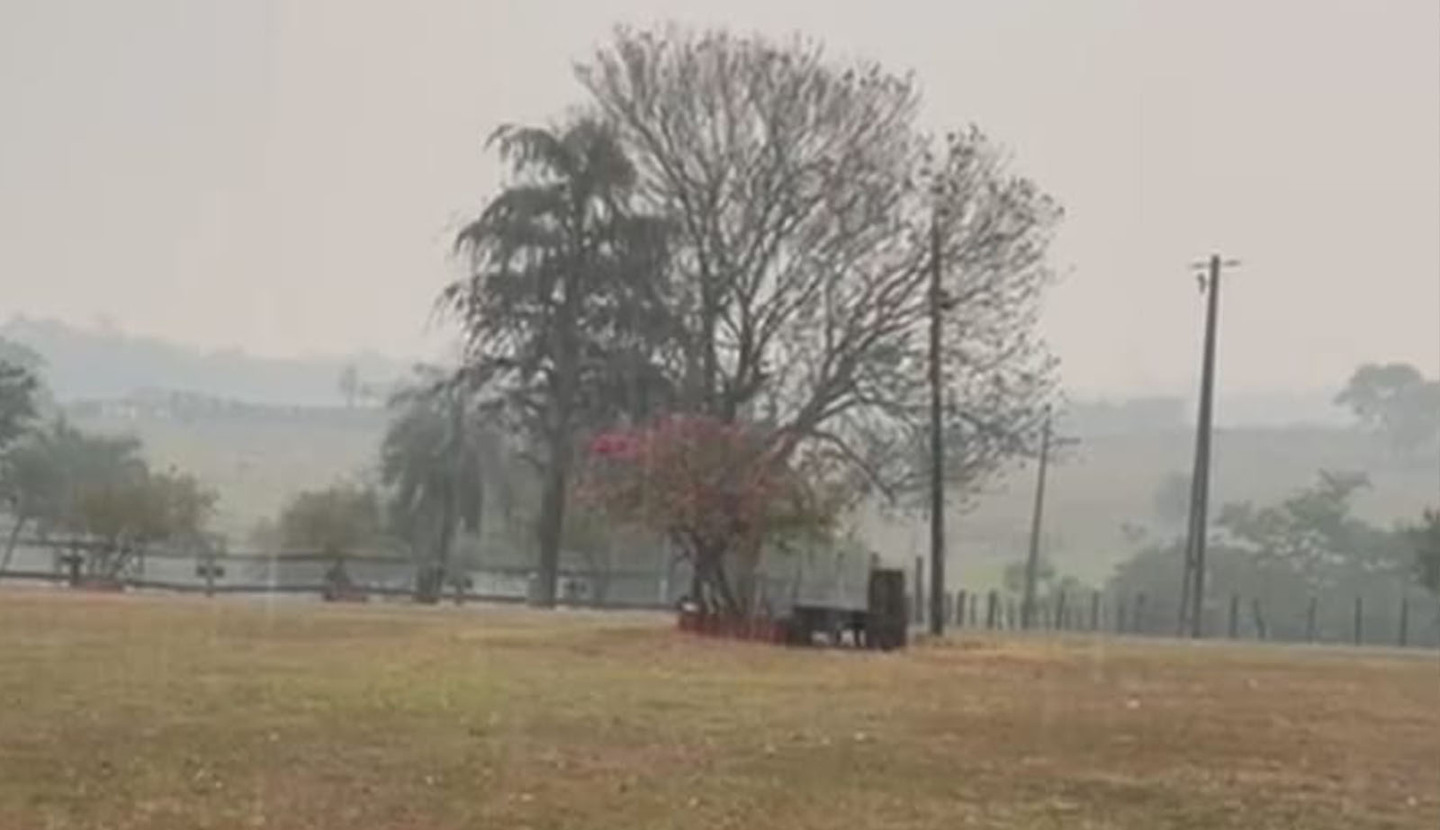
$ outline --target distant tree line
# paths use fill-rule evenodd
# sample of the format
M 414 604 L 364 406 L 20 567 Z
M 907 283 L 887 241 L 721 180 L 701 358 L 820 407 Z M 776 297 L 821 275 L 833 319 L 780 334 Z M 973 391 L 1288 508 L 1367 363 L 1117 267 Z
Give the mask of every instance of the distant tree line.
M 142 457 L 140 443 L 132 438 L 89 434 L 77 429 L 58 416 L 42 417 L 43 388 L 38 373 L 39 359 L 17 359 L 14 344 L 0 344 L 0 425 L 0 498 L 12 522 L 0 562 L 0 572 L 8 566 L 22 533 L 32 530 L 39 539 L 51 541 L 59 551 L 69 546 L 80 557 L 75 564 L 91 577 L 114 579 L 151 545 L 179 542 L 196 548 L 209 543 L 206 529 L 218 497 L 192 476 L 171 469 L 155 470 Z
M 1221 507 L 1215 519 L 1207 567 L 1206 628 L 1212 633 L 1223 633 L 1232 596 L 1245 598 L 1244 614 L 1263 613 L 1269 633 L 1276 638 L 1303 639 L 1311 626 L 1334 632 L 1350 632 L 1356 598 L 1368 614 L 1393 625 L 1401 602 L 1408 597 L 1418 608 L 1424 599 L 1440 600 L 1440 512 L 1430 508 L 1414 521 L 1392 528 L 1377 527 L 1353 515 L 1353 499 L 1369 485 L 1364 474 L 1321 471 L 1316 481 L 1274 504 L 1233 503 Z M 1152 617 L 1161 628 L 1177 621 L 1184 538 L 1151 542 L 1117 569 L 1108 588 L 1117 595 L 1146 595 Z
M 1207 628 L 1216 633 L 1226 624 L 1232 598 L 1245 597 L 1244 615 L 1264 614 L 1270 635 L 1300 639 L 1314 628 L 1345 632 L 1354 627 L 1355 602 L 1364 614 L 1395 625 L 1403 603 L 1440 599 L 1440 506 L 1425 508 L 1419 516 L 1393 527 L 1378 527 L 1354 516 L 1353 501 L 1371 485 L 1362 473 L 1321 471 L 1315 481 L 1271 505 L 1240 502 L 1223 505 L 1213 515 L 1207 586 Z M 1356 368 L 1334 401 L 1351 410 L 1360 425 L 1376 437 L 1395 461 L 1433 460 L 1440 432 L 1440 381 L 1430 380 L 1408 364 L 1366 364 Z M 1165 630 L 1166 620 L 1178 625 L 1178 599 L 1185 539 L 1175 533 L 1184 527 L 1190 504 L 1190 475 L 1174 472 L 1160 480 L 1150 506 L 1158 533 L 1141 522 L 1125 522 L 1125 535 L 1141 549 L 1115 570 L 1107 589 L 1118 597 L 1145 597 L 1152 630 Z M 1060 572 L 1051 560 L 1042 560 L 1039 575 L 1041 597 L 1084 590 L 1079 581 Z M 1013 562 L 1004 572 L 1005 589 L 1018 596 L 1023 590 L 1024 562 Z
M 1427 379 L 1416 367 L 1403 363 L 1368 363 L 1357 368 L 1335 401 L 1352 412 L 1361 425 L 1386 441 L 1391 451 L 1401 456 L 1408 456 L 1434 449 L 1440 441 L 1440 379 Z

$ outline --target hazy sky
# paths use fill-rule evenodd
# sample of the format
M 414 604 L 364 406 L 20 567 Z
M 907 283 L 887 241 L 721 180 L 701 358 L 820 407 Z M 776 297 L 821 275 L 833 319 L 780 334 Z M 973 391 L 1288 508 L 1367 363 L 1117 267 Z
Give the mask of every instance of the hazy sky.
M 1063 202 L 1069 214 L 1054 259 L 1068 277 L 1049 299 L 1045 325 L 1071 387 L 1085 392 L 1188 391 L 1195 373 L 1202 302 L 1188 264 L 1215 249 L 1244 261 L 1224 293 L 1221 384 L 1231 390 L 1333 386 L 1360 360 L 1405 359 L 1437 372 L 1440 354 L 1440 4 L 1433 0 L 1249 2 L 957 2 L 728 0 L 724 3 L 645 0 L 551 2 L 303 0 L 3 0 L 0 20 L 0 320 L 16 312 L 86 323 L 108 316 L 128 330 L 211 347 L 238 346 L 267 355 L 371 349 L 406 356 L 432 350 L 441 337 L 425 328 L 432 297 L 455 272 L 447 253 L 453 229 L 489 194 L 497 172 L 480 141 L 499 122 L 542 120 L 583 98 L 570 67 L 604 40 L 613 24 L 668 20 L 820 36 L 838 53 L 875 57 L 896 70 L 916 69 L 927 93 L 926 120 L 936 127 L 976 122 L 1013 150 L 1017 165 Z

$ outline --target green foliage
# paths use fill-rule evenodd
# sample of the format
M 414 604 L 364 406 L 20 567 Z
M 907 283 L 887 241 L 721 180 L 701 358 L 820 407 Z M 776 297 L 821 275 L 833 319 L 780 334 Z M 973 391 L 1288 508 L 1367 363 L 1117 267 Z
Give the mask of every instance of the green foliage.
M 1375 618 L 1366 626 L 1392 626 L 1394 609 L 1410 582 L 1405 537 L 1358 520 L 1352 513 L 1353 497 L 1369 485 L 1365 475 L 1321 471 L 1316 482 L 1271 505 L 1231 504 L 1221 508 L 1207 553 L 1206 630 L 1223 631 L 1230 595 L 1238 595 L 1248 601 L 1258 600 L 1274 637 L 1304 638 L 1308 603 L 1315 597 L 1319 608 L 1319 627 L 1335 632 L 1348 632 L 1353 599 L 1362 596 L 1367 613 Z M 1111 581 L 1111 591 L 1125 596 L 1146 593 L 1151 621 L 1160 630 L 1175 623 L 1184 556 L 1183 539 L 1148 546 L 1118 567 Z
M 381 538 L 383 526 L 381 502 L 374 490 L 350 485 L 335 485 L 326 489 L 301 492 L 285 506 L 278 521 L 279 537 L 291 552 L 318 552 L 339 558 Z
M 156 541 L 198 540 L 203 533 L 217 497 L 213 492 L 204 488 L 194 477 L 173 471 L 154 473 L 142 465 L 127 464 L 108 472 L 104 477 L 80 483 L 76 490 L 74 529 L 117 546 L 141 547 Z
M 1257 509 L 1249 503 L 1227 505 L 1220 512 L 1217 523 L 1232 542 L 1261 560 L 1276 562 L 1303 578 L 1313 588 L 1322 589 L 1345 581 L 1358 574 L 1397 570 L 1399 558 L 1394 535 L 1357 519 L 1352 515 L 1351 500 L 1356 493 L 1370 485 L 1364 474 L 1321 472 L 1317 484 L 1298 491 L 1277 505 Z
M 16 519 L 16 536 L 23 525 L 33 521 L 42 536 L 57 532 L 78 535 L 99 543 L 89 551 L 89 568 L 93 572 L 114 576 L 134 554 L 157 542 L 196 542 L 204 533 L 218 497 L 191 476 L 172 471 L 152 472 L 141 456 L 139 442 L 132 438 L 90 435 L 58 421 L 25 437 L 5 454 L 0 469 L 0 488 Z
M 0 451 L 22 435 L 36 416 L 37 412 L 35 399 L 39 384 L 34 374 L 24 366 L 0 358 Z
M 630 207 L 636 172 L 610 130 L 596 120 L 582 119 L 557 129 L 507 126 L 490 138 L 514 178 L 457 237 L 457 246 L 467 255 L 471 273 L 442 292 L 441 306 L 461 321 L 467 349 L 466 377 L 501 399 L 501 413 L 511 417 L 545 455 L 567 456 L 574 428 L 611 422 L 616 415 L 645 409 L 662 392 L 651 359 L 652 343 L 663 323 L 663 226 Z
M 1356 369 L 1344 388 L 1336 397 L 1336 403 L 1348 407 L 1363 425 L 1387 439 L 1394 450 L 1401 453 L 1414 453 L 1432 444 L 1440 434 L 1440 380 L 1425 379 L 1419 370 L 1407 364 L 1393 363 L 1389 364 L 1366 364 Z
M 87 532 L 89 521 L 80 507 L 85 501 L 99 498 L 94 494 L 110 488 L 118 488 L 143 480 L 149 472 L 139 453 L 141 444 L 133 438 L 86 434 L 62 421 L 56 421 L 46 428 L 32 433 L 5 455 L 5 493 L 19 518 L 36 520 L 43 529 Z
M 660 284 L 664 237 L 660 223 L 629 208 L 637 174 L 609 128 L 595 119 L 579 119 L 559 129 L 504 126 L 491 139 L 514 178 L 457 237 L 457 247 L 467 255 L 471 273 L 445 290 L 439 304 L 462 322 L 467 362 L 462 375 L 470 387 L 490 396 L 497 414 L 506 418 L 527 441 L 542 472 L 541 514 L 537 526 L 540 574 L 536 602 L 553 605 L 573 448 L 579 433 L 651 406 L 660 393 L 654 351 L 666 298 Z
M 1432 593 L 1440 595 L 1440 509 L 1425 509 L 1420 522 L 1404 531 L 1407 540 L 1413 548 L 1416 579 L 1421 586 Z
M 499 439 L 487 429 L 468 389 L 448 382 L 439 373 L 427 372 L 412 387 L 391 401 L 395 414 L 385 434 L 380 451 L 381 478 L 390 492 L 390 513 L 394 529 L 409 542 L 414 555 L 426 565 L 425 585 L 436 588 L 445 581 L 456 533 L 461 525 L 471 533 L 479 533 L 488 481 L 497 478 L 504 494 L 506 482 Z M 422 599 L 435 599 L 434 591 L 422 591 Z

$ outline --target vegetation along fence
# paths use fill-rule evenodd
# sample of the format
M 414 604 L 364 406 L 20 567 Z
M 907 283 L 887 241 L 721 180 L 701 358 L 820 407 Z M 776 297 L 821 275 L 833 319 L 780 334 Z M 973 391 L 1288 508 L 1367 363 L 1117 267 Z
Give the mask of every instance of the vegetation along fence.
M 346 555 L 337 575 L 337 557 L 313 552 L 150 553 L 133 558 L 119 574 L 95 574 L 84 543 L 25 540 L 0 571 L 0 580 L 64 584 L 110 590 L 137 589 L 213 595 L 232 594 L 346 597 L 407 598 L 415 594 L 417 569 L 412 560 L 380 555 Z M 1295 602 L 1273 611 L 1264 597 L 1235 595 L 1213 598 L 1205 607 L 1204 630 L 1208 637 L 1263 641 L 1409 647 L 1440 647 L 1440 599 L 1425 594 L 1384 597 L 1334 594 L 1313 596 L 1297 611 Z M 1041 631 L 1165 637 L 1179 634 L 1179 616 L 1175 598 L 1100 591 L 1060 592 L 1037 600 L 1033 628 Z M 674 609 L 689 587 L 688 571 L 681 565 L 664 569 L 562 569 L 558 594 L 562 605 L 622 609 Z M 947 594 L 944 611 L 948 625 L 960 630 L 1006 632 L 1022 629 L 1019 598 L 1003 590 L 959 590 Z M 534 575 L 532 567 L 459 568 L 447 582 L 442 599 L 460 602 L 524 602 L 529 598 Z M 828 604 L 841 589 L 844 575 L 827 571 L 818 578 L 769 580 L 761 586 L 771 610 L 784 614 L 786 601 L 812 593 Z M 907 598 L 914 624 L 925 624 L 928 603 Z M 914 579 L 920 596 L 927 597 L 922 580 Z

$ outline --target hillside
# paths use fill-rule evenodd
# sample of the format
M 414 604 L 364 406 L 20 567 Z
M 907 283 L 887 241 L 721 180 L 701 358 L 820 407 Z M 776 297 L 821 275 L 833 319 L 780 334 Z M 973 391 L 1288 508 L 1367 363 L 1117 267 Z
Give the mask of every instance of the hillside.
M 338 382 L 343 371 L 353 366 L 360 381 L 383 388 L 409 373 L 409 363 L 371 353 L 321 358 L 277 359 L 257 357 L 237 350 L 206 352 L 152 338 L 128 335 L 113 329 L 84 329 L 53 321 L 15 317 L 0 324 L 0 338 L 26 346 L 42 357 L 44 379 L 55 397 L 63 401 L 121 398 L 146 389 L 174 389 L 196 394 L 266 405 L 332 406 L 343 402 Z

